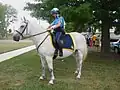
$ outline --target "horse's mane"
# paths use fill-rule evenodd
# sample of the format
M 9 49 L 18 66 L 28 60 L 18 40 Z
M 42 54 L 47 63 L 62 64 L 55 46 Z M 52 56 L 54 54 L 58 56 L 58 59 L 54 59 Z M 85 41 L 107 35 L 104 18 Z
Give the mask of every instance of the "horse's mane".
M 50 24 L 46 21 L 41 21 L 43 20 L 38 21 L 34 19 L 29 20 L 29 22 L 34 26 L 38 28 L 42 28 L 44 31 Z M 39 22 L 40 22 L 40 23 L 39 24 Z

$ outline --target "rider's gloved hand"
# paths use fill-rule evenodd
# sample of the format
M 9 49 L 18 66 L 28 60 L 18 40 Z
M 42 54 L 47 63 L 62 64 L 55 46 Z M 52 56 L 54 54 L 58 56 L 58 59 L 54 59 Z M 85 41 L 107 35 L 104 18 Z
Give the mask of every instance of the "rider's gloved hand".
M 50 32 L 52 31 L 52 28 L 47 28 L 47 31 Z

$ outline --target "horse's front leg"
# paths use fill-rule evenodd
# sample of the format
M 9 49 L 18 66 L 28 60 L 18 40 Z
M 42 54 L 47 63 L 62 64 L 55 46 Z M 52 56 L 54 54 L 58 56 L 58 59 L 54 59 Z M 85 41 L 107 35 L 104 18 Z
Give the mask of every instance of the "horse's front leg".
M 54 78 L 53 65 L 53 61 L 52 57 L 46 57 L 46 59 L 48 66 L 50 74 L 50 79 L 49 84 L 54 84 L 55 76 Z
M 46 67 L 45 66 L 46 62 L 44 61 L 46 61 L 44 56 L 40 55 L 40 59 L 42 68 L 42 74 L 39 79 L 42 80 L 46 78 L 45 71 Z

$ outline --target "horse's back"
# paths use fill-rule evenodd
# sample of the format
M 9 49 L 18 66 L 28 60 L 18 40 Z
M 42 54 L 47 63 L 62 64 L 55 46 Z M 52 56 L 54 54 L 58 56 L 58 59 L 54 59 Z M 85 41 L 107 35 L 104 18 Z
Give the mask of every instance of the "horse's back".
M 86 40 L 84 36 L 85 35 L 80 34 L 82 33 L 74 32 L 70 32 L 72 33 L 68 33 L 73 37 L 74 41 L 75 45 L 76 43 L 76 48 L 79 48 L 80 45 L 80 47 L 85 45 L 86 44 Z
M 85 36 L 80 33 L 76 32 L 72 32 L 70 33 L 69 33 L 73 38 L 75 45 L 76 50 L 80 50 L 83 54 L 83 59 L 85 59 L 87 55 L 88 50 L 87 47 L 87 43 L 85 37 Z

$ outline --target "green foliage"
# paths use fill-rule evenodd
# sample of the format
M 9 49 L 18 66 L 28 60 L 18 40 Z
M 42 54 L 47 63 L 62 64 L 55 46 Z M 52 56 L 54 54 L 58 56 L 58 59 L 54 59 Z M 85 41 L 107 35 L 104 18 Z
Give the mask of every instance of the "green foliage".
M 1 38 L 5 36 L 5 31 L 6 33 L 5 28 L 5 8 L 0 2 L 0 38 Z
M 56 7 L 60 9 L 61 13 L 65 18 L 66 22 L 72 22 L 76 24 L 81 24 L 79 25 L 87 23 L 89 21 L 90 24 L 93 24 L 101 20 L 103 21 L 104 20 L 109 20 L 110 26 L 111 24 L 110 28 L 111 27 L 113 26 L 112 22 L 116 19 L 120 20 L 120 1 L 118 0 L 63 0 L 65 1 L 57 0 L 34 0 L 37 1 L 39 2 L 37 3 L 35 4 L 27 3 L 27 7 L 26 5 L 25 9 L 28 10 L 32 11 L 31 15 L 39 19 L 41 18 L 49 20 L 51 20 L 50 17 L 50 10 L 54 7 Z M 43 1 L 41 2 L 38 1 Z
M 1 2 L 0 5 L 0 38 L 2 38 L 7 35 L 7 27 L 9 26 L 10 22 L 16 20 L 17 13 L 16 8 L 15 10 L 12 6 L 8 5 L 3 5 Z
M 120 18 L 120 0 L 85 0 L 90 3 L 91 3 L 91 8 L 94 12 L 93 11 L 94 19 L 91 24 L 95 24 L 94 23 L 98 26 L 99 26 L 99 24 L 102 31 L 102 49 L 101 47 L 102 52 L 109 52 L 110 50 L 110 35 L 109 30 L 112 26 L 117 26 L 118 28 L 119 24 L 118 26 L 116 24 L 112 23 L 115 22 L 116 18 L 118 21 Z M 98 22 L 101 21 L 101 23 L 102 21 L 101 26 L 100 23 L 96 23 Z
M 32 15 L 39 19 L 41 18 L 46 19 L 50 21 L 51 21 L 50 14 L 50 10 L 54 7 L 56 7 L 60 9 L 62 17 L 63 15 L 64 17 L 66 22 L 68 23 L 67 30 L 70 30 L 72 26 L 74 29 L 71 31 L 76 31 L 80 32 L 85 30 L 85 26 L 88 24 L 89 26 L 93 26 L 96 29 L 101 29 L 102 33 L 102 49 L 100 49 L 104 52 L 109 52 L 110 48 L 109 49 L 110 40 L 109 29 L 113 26 L 117 27 L 118 28 L 120 27 L 120 0 L 36 0 L 34 1 L 38 1 L 39 3 L 35 4 L 28 3 L 25 9 L 32 11 Z M 116 18 L 119 22 L 119 24 L 115 24 L 112 22 L 115 22 Z M 103 23 L 99 23 L 100 20 Z M 118 30 L 120 29 L 116 29 Z M 40 2 L 39 1 L 42 1 Z M 73 24 L 70 24 L 71 23 Z
M 77 1 L 79 0 L 75 1 L 77 0 L 63 0 L 65 1 L 57 0 L 42 0 L 42 4 L 41 2 L 36 4 L 27 3 L 27 7 L 26 5 L 25 9 L 28 10 L 32 11 L 31 15 L 39 19 L 41 19 L 39 18 L 45 19 L 49 21 L 53 20 L 52 19 L 50 14 L 50 10 L 55 7 L 59 8 L 62 16 L 64 17 L 66 22 L 70 22 L 75 23 L 71 25 L 74 27 L 74 30 L 78 30 L 78 29 L 80 30 L 81 28 L 79 27 L 84 26 L 85 23 L 89 23 L 87 22 L 92 19 L 92 10 L 90 8 L 90 3 L 85 3 L 81 0 Z M 39 1 L 41 0 L 36 0 Z
M 66 24 L 65 31 L 68 32 L 73 32 L 74 30 L 74 26 L 73 28 L 74 24 L 71 22 L 70 22 Z
M 120 19 L 120 1 L 118 0 L 85 0 L 88 1 L 90 4 L 91 2 L 91 7 L 94 12 L 93 15 L 94 15 L 94 19 L 97 21 L 102 20 L 102 21 L 110 19 L 109 20 L 110 22 L 108 23 L 112 23 L 109 25 L 113 26 L 112 22 L 116 19 Z
M 15 21 L 17 18 L 17 13 L 16 9 L 9 5 L 5 5 L 6 9 L 5 11 L 6 13 L 5 12 L 6 16 L 6 23 L 7 27 L 8 27 L 10 23 Z

